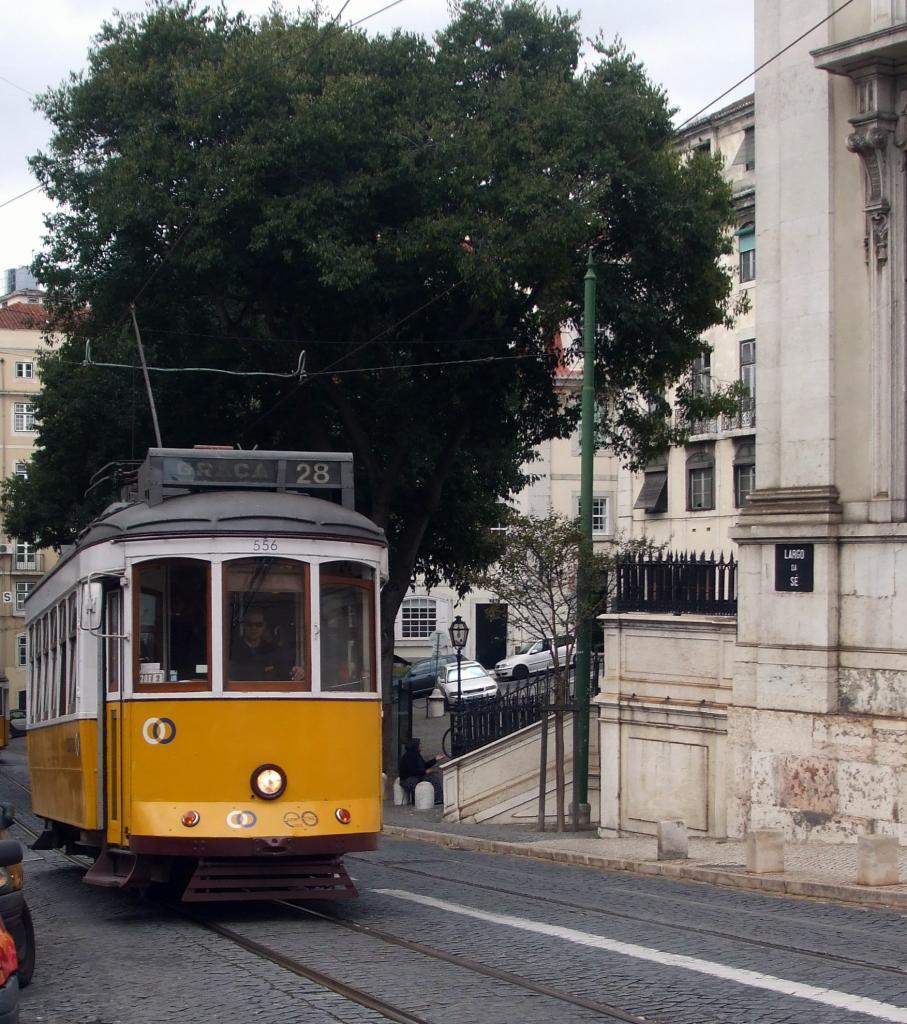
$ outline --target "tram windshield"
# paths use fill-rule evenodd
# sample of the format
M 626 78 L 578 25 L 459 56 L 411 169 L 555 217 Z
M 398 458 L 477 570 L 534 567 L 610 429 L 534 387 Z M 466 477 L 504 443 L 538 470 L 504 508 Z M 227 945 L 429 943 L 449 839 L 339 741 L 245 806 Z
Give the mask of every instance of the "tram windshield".
M 374 619 L 374 582 L 372 570 L 362 564 L 338 561 L 322 564 L 320 571 L 320 618 L 321 690 L 325 692 L 370 692 L 376 690 L 376 680 L 373 627 Z
M 137 567 L 138 669 L 136 689 L 141 691 L 178 688 L 182 689 L 205 690 L 210 688 L 209 653 L 209 564 L 188 559 L 173 559 L 143 563 Z
M 228 562 L 224 567 L 225 589 L 225 686 L 232 690 L 267 689 L 290 690 L 307 690 L 311 688 L 307 642 L 309 628 L 306 611 L 308 566 L 304 563 L 275 558 L 257 557 Z

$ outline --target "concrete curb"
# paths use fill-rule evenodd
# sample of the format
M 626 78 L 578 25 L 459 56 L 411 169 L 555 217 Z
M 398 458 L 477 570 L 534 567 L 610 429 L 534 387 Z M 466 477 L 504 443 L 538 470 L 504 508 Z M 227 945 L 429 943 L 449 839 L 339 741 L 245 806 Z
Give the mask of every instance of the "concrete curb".
M 907 892 L 788 877 L 783 874 L 749 874 L 743 871 L 701 866 L 690 862 L 661 862 L 602 856 L 538 844 L 516 843 L 445 832 L 385 824 L 382 833 L 397 838 L 425 842 L 448 848 L 475 852 L 505 854 L 597 869 L 671 878 L 770 894 L 811 898 L 907 912 Z

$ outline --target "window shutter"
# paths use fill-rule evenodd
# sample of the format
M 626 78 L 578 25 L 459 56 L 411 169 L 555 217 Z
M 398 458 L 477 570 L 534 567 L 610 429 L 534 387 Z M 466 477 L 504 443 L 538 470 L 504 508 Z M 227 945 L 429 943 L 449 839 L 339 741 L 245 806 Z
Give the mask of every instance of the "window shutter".
M 754 225 L 750 224 L 743 227 L 737 232 L 739 252 L 742 253 L 755 250 L 755 230 Z

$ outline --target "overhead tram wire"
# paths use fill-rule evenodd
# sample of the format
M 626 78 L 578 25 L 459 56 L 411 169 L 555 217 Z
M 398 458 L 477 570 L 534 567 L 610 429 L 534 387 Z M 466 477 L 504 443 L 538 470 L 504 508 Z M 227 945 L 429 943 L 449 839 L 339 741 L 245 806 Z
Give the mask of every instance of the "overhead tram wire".
M 1 203 L 0 204 L 0 208 L 2 208 L 42 188 L 43 187 L 39 184 Z
M 162 257 L 135 294 L 123 314 L 113 326 L 115 327 L 131 318 L 135 333 L 153 417 L 156 434 L 160 443 L 153 397 L 144 356 L 135 309 L 136 304 L 141 296 L 172 257 L 195 223 L 201 207 L 196 207 L 174 242 L 164 253 Z M 319 34 L 314 44 L 297 58 L 301 67 L 309 56 L 320 46 L 326 34 L 338 21 L 351 0 L 345 0 L 338 13 Z M 395 2 L 371 13 L 355 24 L 359 25 L 403 0 L 395 0 Z M 300 367 L 304 360 L 300 355 Z
M 729 88 L 684 121 L 675 130 L 675 134 L 694 121 L 730 93 L 781 56 L 852 3 L 854 0 L 846 0 L 841 5 L 808 29 L 795 39 L 774 54 Z

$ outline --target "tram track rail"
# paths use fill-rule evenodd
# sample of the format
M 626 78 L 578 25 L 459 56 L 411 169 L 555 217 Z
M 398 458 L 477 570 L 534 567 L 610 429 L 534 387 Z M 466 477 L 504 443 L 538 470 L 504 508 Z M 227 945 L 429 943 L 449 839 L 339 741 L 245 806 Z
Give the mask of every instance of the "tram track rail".
M 273 900 L 261 902 L 289 910 L 326 924 L 447 964 L 536 995 L 540 995 L 562 1004 L 592 1011 L 603 1020 L 623 1024 L 659 1024 L 654 1018 L 637 1016 L 605 1002 L 584 999 L 558 989 L 535 982 L 514 973 L 487 966 L 474 959 L 442 950 L 369 926 L 343 920 L 292 901 Z M 316 968 L 244 934 L 233 927 L 208 920 L 201 914 L 173 902 L 153 900 L 155 904 L 229 941 L 259 958 L 282 968 L 400 1024 L 433 1024 L 430 1020 Z
M 634 1015 L 601 1001 L 587 1000 L 533 981 L 511 972 L 491 967 L 471 958 L 451 953 L 368 926 L 343 920 L 291 901 L 262 901 L 324 923 L 424 956 L 565 1004 L 588 1010 L 601 1016 L 602 1020 L 631 1024 L 658 1024 L 653 1018 Z M 248 936 L 229 926 L 205 919 L 201 914 L 173 901 L 145 896 L 153 905 L 223 938 L 255 956 L 368 1009 L 397 1024 L 433 1024 L 429 1019 L 422 1017 L 332 975 L 317 969 Z M 84 870 L 89 865 L 90 859 L 56 850 L 57 855 Z M 38 832 L 18 820 L 14 826 L 33 839 L 37 838 Z
M 292 909 L 310 917 L 377 940 L 387 944 L 394 945 L 423 956 L 443 962 L 563 1003 L 592 1011 L 606 1018 L 628 1024 L 655 1024 L 653 1018 L 634 1015 L 608 1003 L 577 997 L 558 989 L 535 982 L 515 973 L 488 966 L 472 958 L 452 953 L 379 929 L 352 921 L 342 920 L 309 907 L 286 901 L 275 901 L 275 903 Z
M 541 897 L 528 892 L 466 879 L 453 878 L 448 874 L 435 874 L 421 869 L 393 863 L 381 862 L 382 868 L 432 881 L 453 883 L 495 895 L 509 896 L 567 910 L 582 912 L 680 932 L 731 941 L 738 944 L 772 951 L 788 953 L 825 962 L 834 962 L 861 969 L 907 977 L 907 968 L 865 960 L 824 951 L 742 935 L 736 932 L 666 921 L 661 916 L 641 915 L 558 899 L 549 895 Z M 348 859 L 375 864 L 360 857 L 349 857 Z M 647 892 L 647 899 L 658 899 L 657 895 Z

